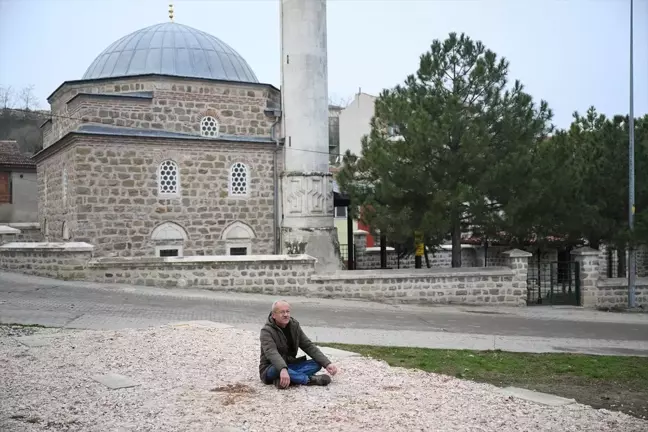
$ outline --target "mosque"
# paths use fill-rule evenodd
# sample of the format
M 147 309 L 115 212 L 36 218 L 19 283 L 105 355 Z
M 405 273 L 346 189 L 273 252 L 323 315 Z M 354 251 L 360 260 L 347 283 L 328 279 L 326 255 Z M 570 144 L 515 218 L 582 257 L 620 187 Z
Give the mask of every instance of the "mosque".
M 330 247 L 317 238 L 311 244 L 333 250 L 337 244 L 333 224 L 333 194 L 326 153 L 317 159 L 325 163 L 296 170 L 293 165 L 301 156 L 292 156 L 284 150 L 284 140 L 298 141 L 299 130 L 285 138 L 286 119 L 282 119 L 282 107 L 290 104 L 273 85 L 260 83 L 248 63 L 231 46 L 209 34 L 174 21 L 170 10 L 171 21 L 140 29 L 112 43 L 92 61 L 81 79 L 63 82 L 48 98 L 52 117 L 43 124 L 43 150 L 34 156 L 38 170 L 39 220 L 43 234 L 49 242 L 86 242 L 95 245 L 95 257 L 167 257 L 205 255 L 261 255 L 285 253 L 291 244 L 318 257 L 317 251 L 303 249 L 310 241 L 299 236 L 289 239 L 296 231 L 325 232 L 324 237 L 333 239 Z M 329 112 L 324 81 L 324 102 L 311 110 L 324 110 L 326 124 Z M 319 138 L 327 152 L 328 135 Z M 307 221 L 315 221 L 318 229 L 314 231 Z M 299 57 L 293 56 L 293 64 L 299 68 Z M 282 40 L 282 51 L 291 45 Z M 312 102 L 312 93 L 303 97 Z M 309 107 L 299 111 L 308 113 Z

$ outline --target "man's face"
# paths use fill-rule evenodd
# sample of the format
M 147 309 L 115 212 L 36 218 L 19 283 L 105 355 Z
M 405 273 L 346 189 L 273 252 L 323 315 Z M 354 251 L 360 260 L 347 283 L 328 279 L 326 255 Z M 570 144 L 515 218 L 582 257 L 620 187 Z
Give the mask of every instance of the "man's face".
M 273 311 L 272 316 L 278 326 L 284 327 L 289 323 L 290 319 L 290 305 L 284 302 L 280 302 L 282 303 L 278 303 Z

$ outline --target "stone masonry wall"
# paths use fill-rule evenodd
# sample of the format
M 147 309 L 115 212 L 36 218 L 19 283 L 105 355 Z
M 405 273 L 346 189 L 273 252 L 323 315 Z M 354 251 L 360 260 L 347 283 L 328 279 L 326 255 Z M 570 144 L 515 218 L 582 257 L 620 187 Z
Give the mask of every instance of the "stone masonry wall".
M 69 228 L 75 226 L 76 218 L 74 208 L 77 203 L 77 189 L 73 186 L 79 184 L 74 157 L 74 149 L 68 144 L 37 165 L 37 175 L 39 199 L 39 208 L 38 215 L 42 238 L 56 242 L 63 241 L 63 223 L 67 224 Z M 67 173 L 67 185 L 64 192 L 64 173 Z M 94 239 L 86 239 L 88 243 L 94 244 Z
M 452 268 L 452 251 L 443 249 L 428 253 L 431 268 Z M 462 262 L 461 268 L 476 267 L 476 251 L 472 248 L 462 248 L 461 252 Z M 415 268 L 415 259 L 414 254 L 404 259 L 400 259 L 399 268 Z M 422 262 L 423 267 L 426 267 L 425 257 L 423 257 Z
M 638 277 L 648 277 L 648 246 L 642 245 L 637 248 L 636 253 L 636 273 Z
M 357 298 L 372 300 L 418 303 L 501 305 L 525 305 L 526 256 L 514 255 L 509 260 L 510 268 L 437 269 L 374 271 L 349 271 L 330 274 L 315 274 L 315 259 L 306 255 L 292 256 L 279 255 L 253 256 L 216 256 L 173 258 L 92 258 L 91 245 L 77 243 L 11 243 L 0 247 L 0 268 L 4 270 L 57 278 L 163 287 L 200 288 L 212 290 L 254 293 L 300 295 L 316 297 Z
M 628 283 L 627 279 L 621 278 L 613 279 L 600 279 L 597 283 L 596 306 L 600 308 L 610 307 L 608 308 L 620 307 L 624 308 L 628 306 Z M 635 293 L 636 305 L 648 306 L 648 278 L 636 278 Z
M 201 288 L 217 291 L 230 291 L 279 295 L 300 295 L 308 293 L 308 279 L 314 272 L 315 259 L 305 255 L 291 257 L 275 255 L 265 256 L 193 257 L 184 258 L 149 258 L 132 260 L 127 258 L 106 258 L 90 261 L 88 271 L 88 279 L 97 282 L 110 282 L 162 287 Z
M 502 254 L 507 250 L 511 248 L 507 246 L 501 247 L 503 246 L 489 246 L 486 251 L 486 267 L 495 267 L 504 266 L 506 262 L 506 257 Z
M 218 118 L 221 133 L 249 136 L 269 136 L 273 120 L 264 114 L 264 108 L 280 106 L 280 92 L 268 84 L 236 83 L 185 78 L 144 76 L 99 80 L 65 84 L 55 92 L 50 100 L 52 112 L 52 131 L 44 142 L 44 147 L 51 145 L 80 124 L 82 120 L 101 124 L 175 131 L 199 133 L 200 119 L 207 114 Z M 125 93 L 142 91 L 153 92 L 153 100 L 143 99 L 136 101 L 132 98 L 122 99 L 95 98 L 86 95 L 80 96 L 68 103 L 78 93 Z
M 47 178 L 47 186 L 41 182 L 41 223 L 47 220 L 50 241 L 62 241 L 62 223 L 66 221 L 72 240 L 95 244 L 95 256 L 155 256 L 155 247 L 150 238 L 153 228 L 166 221 L 177 223 L 185 229 L 190 238 L 184 246 L 184 255 L 224 255 L 226 251 L 221 235 L 225 227 L 238 220 L 250 226 L 254 232 L 251 254 L 271 254 L 273 250 L 273 158 L 274 146 L 265 144 L 229 143 L 210 141 L 159 140 L 144 138 L 132 139 L 124 137 L 85 137 L 72 145 L 39 163 L 39 180 Z M 180 199 L 158 199 L 157 171 L 160 163 L 167 159 L 173 159 L 180 167 Z M 236 162 L 244 162 L 249 170 L 248 197 L 229 197 L 228 192 L 230 166 Z M 61 173 L 67 167 L 68 177 L 67 202 L 62 201 Z
M 67 248 L 57 244 L 37 243 L 11 243 L 0 246 L 0 269 L 7 271 L 65 280 L 86 280 L 86 266 L 92 255 L 92 247 L 88 244 L 80 248 Z M 24 245 L 28 247 L 19 247 Z
M 494 267 L 493 269 L 458 269 L 386 270 L 379 272 L 364 270 L 344 272 L 332 275 L 315 275 L 311 277 L 312 292 L 319 296 L 334 298 L 355 298 L 384 301 L 389 300 L 404 303 L 471 304 L 521 305 L 525 302 L 521 287 L 516 290 L 517 295 L 513 295 L 514 270 Z
M 19 232 L 12 241 L 23 242 L 42 242 L 44 238 L 40 228 L 40 224 L 36 223 L 12 223 L 8 225 L 21 231 Z

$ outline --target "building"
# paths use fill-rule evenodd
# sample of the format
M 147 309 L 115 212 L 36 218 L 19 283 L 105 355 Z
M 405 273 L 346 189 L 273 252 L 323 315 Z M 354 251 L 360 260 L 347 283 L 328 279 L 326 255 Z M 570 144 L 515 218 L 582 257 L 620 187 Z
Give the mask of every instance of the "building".
M 340 136 L 339 117 L 344 108 L 337 105 L 329 105 L 329 163 L 331 167 L 339 165 L 341 161 L 340 142 Z
M 365 93 L 360 92 L 354 96 L 353 101 L 340 112 L 339 117 L 340 154 L 344 154 L 348 150 L 357 155 L 360 155 L 362 138 L 370 133 L 371 129 L 371 120 L 374 115 L 374 109 L 376 97 Z
M 260 83 L 247 62 L 227 44 L 215 37 L 182 24 L 167 22 L 136 31 L 116 41 L 96 57 L 80 80 L 63 82 L 49 97 L 52 116 L 43 126 L 44 149 L 34 156 L 38 167 L 39 220 L 45 238 L 51 241 L 86 242 L 95 245 L 95 256 L 158 256 L 272 254 L 278 251 L 277 177 L 283 168 L 283 151 L 275 137 L 279 134 L 275 112 L 280 106 L 280 91 L 272 85 Z
M 17 141 L 0 141 L 0 223 L 31 222 L 36 222 L 38 218 L 38 187 L 36 169 L 36 164 L 29 158 L 21 153 Z
M 361 155 L 361 143 L 364 136 L 369 134 L 371 130 L 371 121 L 373 116 L 376 97 L 362 92 L 358 92 L 351 103 L 343 108 L 331 107 L 330 112 L 330 129 L 337 133 L 337 145 L 331 145 L 331 161 L 336 160 L 335 166 L 339 166 L 344 154 L 348 151 L 357 155 Z M 335 207 L 335 224 L 338 234 L 338 239 L 343 249 L 348 247 L 347 232 L 346 207 Z M 353 223 L 353 229 L 371 231 L 369 227 L 356 219 Z M 370 233 L 366 238 L 367 247 L 375 247 L 375 240 Z M 337 171 L 334 167 L 330 169 L 333 173 Z

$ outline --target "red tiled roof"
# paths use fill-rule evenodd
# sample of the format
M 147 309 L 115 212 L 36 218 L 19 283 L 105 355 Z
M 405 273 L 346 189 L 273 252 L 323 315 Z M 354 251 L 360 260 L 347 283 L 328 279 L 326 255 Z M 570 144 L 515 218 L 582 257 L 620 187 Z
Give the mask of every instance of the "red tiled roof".
M 7 140 L 3 141 L 0 141 L 0 165 L 7 167 L 21 167 L 36 168 L 36 164 L 28 157 L 22 154 L 21 153 L 17 142 L 12 140 Z

